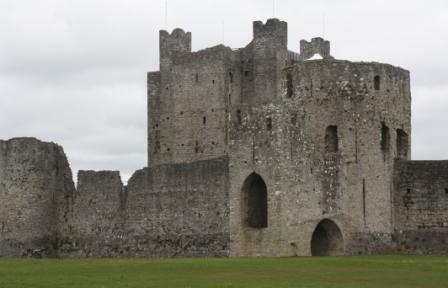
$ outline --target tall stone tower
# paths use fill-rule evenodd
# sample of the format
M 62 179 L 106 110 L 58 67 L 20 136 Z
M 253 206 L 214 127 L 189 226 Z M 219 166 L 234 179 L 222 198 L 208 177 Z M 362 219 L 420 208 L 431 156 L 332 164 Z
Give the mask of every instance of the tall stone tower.
M 396 158 L 409 158 L 410 124 L 410 95 L 408 71 L 386 64 L 337 60 L 330 55 L 330 43 L 322 38 L 315 38 L 310 42 L 301 40 L 300 55 L 288 50 L 287 23 L 271 18 L 266 23 L 254 22 L 253 40 L 244 48 L 235 50 L 222 46 L 191 53 L 191 34 L 177 29 L 171 34 L 161 31 L 161 71 L 149 74 L 149 166 L 189 164 L 199 161 L 220 161 L 228 184 L 224 199 L 228 218 L 222 220 L 229 236 L 228 249 L 230 255 L 252 255 L 335 254 L 347 251 L 382 250 L 389 241 L 393 230 L 392 195 L 393 165 Z M 368 241 L 373 245 L 357 245 Z

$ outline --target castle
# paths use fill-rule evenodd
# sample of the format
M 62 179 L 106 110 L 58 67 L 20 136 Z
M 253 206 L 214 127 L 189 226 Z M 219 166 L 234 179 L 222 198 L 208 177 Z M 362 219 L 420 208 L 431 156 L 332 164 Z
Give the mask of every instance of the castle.
M 253 22 L 253 40 L 245 48 L 233 49 L 221 45 L 196 52 L 191 52 L 191 34 L 178 29 L 160 32 L 160 71 L 148 73 L 148 167 L 135 172 L 125 187 L 116 171 L 79 171 L 77 187 L 73 182 L 69 164 L 60 146 L 30 138 L 17 138 L 0 142 L 0 257 L 167 257 L 332 255 L 374 253 L 448 254 L 448 161 L 410 161 L 411 115 L 410 75 L 408 71 L 390 65 L 372 62 L 353 62 L 334 59 L 330 54 L 330 43 L 321 38 L 300 42 L 300 53 L 288 51 L 287 23 L 270 18 L 266 23 Z

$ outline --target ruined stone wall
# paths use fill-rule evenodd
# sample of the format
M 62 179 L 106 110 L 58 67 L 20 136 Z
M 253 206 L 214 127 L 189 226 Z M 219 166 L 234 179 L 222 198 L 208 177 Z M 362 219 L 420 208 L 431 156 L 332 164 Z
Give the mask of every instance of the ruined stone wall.
M 64 206 L 67 198 L 74 193 L 74 186 L 69 165 L 62 148 L 56 144 L 43 142 L 33 138 L 16 138 L 6 141 L 0 141 L 0 257 L 20 257 L 24 256 L 43 257 L 56 257 L 58 217 L 64 217 L 59 208 Z
M 396 165 L 395 176 L 394 207 L 395 233 L 394 235 L 397 247 L 397 251 L 418 254 L 448 254 L 448 248 L 448 161 L 398 161 Z
M 270 104 L 232 106 L 229 138 L 230 170 L 230 194 L 232 255 L 309 255 L 311 235 L 318 222 L 325 218 L 333 219 L 340 227 L 346 240 L 346 253 L 356 253 L 361 249 L 368 250 L 369 243 L 362 247 L 355 247 L 349 239 L 360 236 L 377 241 L 390 242 L 392 212 L 391 201 L 391 177 L 393 160 L 396 155 L 396 129 L 403 129 L 410 136 L 410 106 L 409 75 L 407 71 L 387 65 L 375 63 L 354 63 L 346 61 L 317 61 L 300 62 L 284 72 L 281 94 L 274 97 Z M 246 227 L 242 205 L 242 186 L 246 178 L 253 172 L 260 174 L 266 183 L 268 194 L 268 227 L 261 229 Z M 336 151 L 327 151 L 325 140 L 328 126 L 337 126 L 338 147 Z M 390 134 L 386 150 L 382 151 L 382 122 L 388 126 Z M 381 79 L 380 87 L 374 86 L 377 75 Z M 288 85 L 288 73 L 293 84 Z M 292 91 L 288 91 L 288 86 L 292 86 Z
M 129 181 L 127 186 L 123 186 L 118 172 L 110 171 L 79 171 L 77 192 L 70 201 L 66 221 L 62 223 L 58 239 L 59 257 L 186 257 L 209 256 L 225 256 L 229 254 L 228 209 L 228 161 L 223 158 L 219 159 L 199 161 L 189 164 L 160 165 L 136 171 Z
M 123 186 L 118 171 L 79 171 L 78 176 L 78 184 L 75 190 L 69 165 L 61 147 L 52 143 L 45 143 L 32 138 L 19 138 L 0 142 L 0 253 L 0 257 L 132 257 L 162 257 L 227 256 L 229 252 L 228 160 L 224 158 L 200 161 L 190 164 L 161 165 L 137 171 L 129 181 L 128 186 Z
M 67 217 L 60 220 L 59 249 L 59 257 L 115 257 L 120 256 L 124 253 L 121 241 L 126 217 L 124 188 L 118 171 L 79 171 L 78 176 L 78 180 L 77 191 L 70 200 L 71 205 L 67 209 Z
M 150 257 L 174 257 L 225 256 L 229 255 L 229 219 L 228 196 L 228 161 L 225 157 L 217 159 L 197 161 L 190 164 L 160 165 L 139 171 L 130 179 L 128 186 L 128 205 L 129 217 L 126 234 L 130 242 L 131 255 Z

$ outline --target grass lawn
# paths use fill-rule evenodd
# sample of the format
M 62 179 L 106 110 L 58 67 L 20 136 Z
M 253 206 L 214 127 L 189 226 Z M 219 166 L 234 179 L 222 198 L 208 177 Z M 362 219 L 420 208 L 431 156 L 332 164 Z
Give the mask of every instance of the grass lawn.
M 0 288 L 17 287 L 164 287 L 310 287 L 373 287 L 377 288 L 402 287 L 428 287 L 433 288 L 448 287 L 448 257 L 410 256 L 353 256 L 349 257 L 314 257 L 209 259 L 129 260 L 106 259 L 98 260 L 30 260 L 0 259 Z

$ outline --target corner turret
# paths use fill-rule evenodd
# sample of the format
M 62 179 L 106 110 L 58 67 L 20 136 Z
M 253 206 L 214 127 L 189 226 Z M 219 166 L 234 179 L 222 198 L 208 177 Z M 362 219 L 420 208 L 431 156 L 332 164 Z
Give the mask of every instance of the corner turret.
M 311 42 L 309 42 L 305 40 L 301 40 L 300 43 L 300 55 L 299 60 L 309 60 L 315 56 L 320 59 L 334 59 L 330 54 L 330 42 L 319 37 L 315 38 L 312 38 Z
M 287 23 L 278 19 L 274 18 L 267 20 L 266 25 L 261 21 L 257 21 L 253 22 L 253 36 L 254 40 L 261 39 L 259 38 L 264 38 L 276 40 L 276 43 L 286 47 L 288 42 L 287 33 Z
M 170 33 L 162 29 L 159 33 L 160 64 L 161 68 L 174 54 L 190 53 L 191 51 L 192 36 L 190 32 L 186 32 L 180 28 L 176 28 Z
M 247 104 L 253 105 L 269 103 L 279 95 L 281 89 L 280 82 L 282 71 L 285 67 L 288 57 L 287 42 L 288 44 L 287 29 L 287 23 L 276 19 L 268 19 L 265 23 L 258 21 L 253 22 L 253 40 L 248 46 L 242 59 L 244 64 L 243 68 L 244 74 L 242 88 L 245 97 L 242 101 Z

